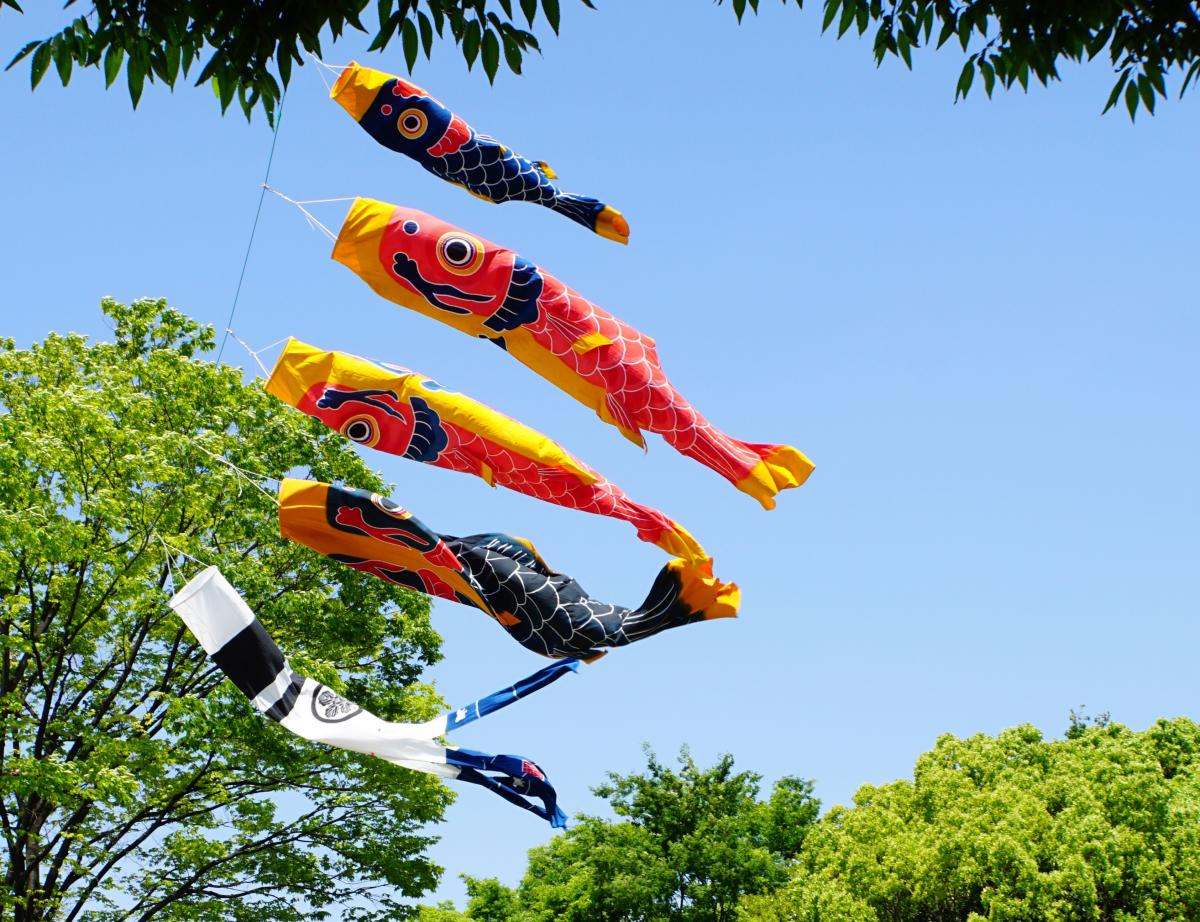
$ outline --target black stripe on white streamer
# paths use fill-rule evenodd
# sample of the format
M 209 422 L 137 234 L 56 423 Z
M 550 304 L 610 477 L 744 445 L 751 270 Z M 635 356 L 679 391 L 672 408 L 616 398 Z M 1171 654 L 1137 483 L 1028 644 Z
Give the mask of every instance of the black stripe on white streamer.
M 417 771 L 484 784 L 518 805 L 558 826 L 565 825 L 565 815 L 557 807 L 555 794 L 538 765 L 522 757 L 469 753 L 502 776 L 493 779 L 473 769 L 449 763 L 447 750 L 436 738 L 549 684 L 579 666 L 576 660 L 561 660 L 507 688 L 453 712 L 422 723 L 406 724 L 384 721 L 325 686 L 292 671 L 284 655 L 237 592 L 214 566 L 197 575 L 168 601 L 212 659 L 254 705 L 258 711 L 304 739 L 374 756 Z M 514 765 L 543 781 L 529 790 L 534 803 L 513 794 L 522 782 L 511 774 Z

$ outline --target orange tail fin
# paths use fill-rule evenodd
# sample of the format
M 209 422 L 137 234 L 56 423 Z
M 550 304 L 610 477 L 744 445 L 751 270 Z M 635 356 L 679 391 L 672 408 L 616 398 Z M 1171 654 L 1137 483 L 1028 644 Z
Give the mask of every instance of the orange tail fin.
M 782 490 L 796 487 L 804 483 L 815 467 L 803 453 L 788 445 L 741 443 L 748 449 L 758 455 L 761 459 L 746 477 L 736 483 L 737 488 L 757 499 L 765 509 L 772 509 L 775 505 L 774 496 Z

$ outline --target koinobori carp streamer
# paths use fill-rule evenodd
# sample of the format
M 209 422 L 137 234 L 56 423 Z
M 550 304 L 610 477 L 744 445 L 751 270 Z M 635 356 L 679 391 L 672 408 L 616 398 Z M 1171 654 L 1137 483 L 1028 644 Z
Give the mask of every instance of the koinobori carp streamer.
M 406 155 L 437 176 L 489 202 L 526 201 L 546 206 L 608 239 L 627 244 L 630 226 L 620 212 L 595 198 L 563 192 L 556 183 L 557 175 L 544 161 L 529 161 L 492 137 L 482 135 L 425 90 L 407 80 L 352 63 L 343 70 L 330 94 L 368 134 L 383 146 Z
M 341 352 L 321 350 L 290 338 L 266 383 L 269 392 L 359 444 L 435 466 L 475 475 L 486 481 L 554 504 L 629 521 L 643 540 L 657 545 L 672 555 L 700 563 L 708 556 L 688 531 L 657 510 L 635 503 L 621 490 L 544 435 L 467 396 L 449 390 L 414 371 L 394 365 L 383 365 Z
M 710 423 L 671 385 L 660 363 L 655 341 L 606 312 L 525 258 L 420 211 L 359 197 L 351 207 L 336 240 L 332 257 L 356 273 L 382 297 L 476 337 L 487 339 L 588 407 L 638 445 L 645 446 L 642 431 L 656 432 L 677 450 L 712 469 L 768 508 L 773 508 L 775 493 L 804 483 L 814 466 L 801 452 L 788 445 L 747 443 L 730 437 Z
M 557 796 L 544 771 L 537 764 L 521 756 L 489 754 L 444 746 L 438 739 L 549 684 L 578 667 L 577 660 L 561 660 L 503 690 L 424 723 L 406 724 L 382 720 L 326 686 L 292 671 L 285 656 L 239 594 L 216 567 L 209 567 L 190 581 L 168 601 L 218 667 L 254 705 L 258 711 L 304 739 L 374 756 L 413 770 L 483 785 L 511 802 L 538 815 L 556 827 L 566 826 L 566 817 L 557 804 Z
M 661 569 L 642 605 L 634 609 L 593 600 L 574 578 L 551 571 L 530 542 L 507 534 L 489 533 L 460 537 L 438 534 L 393 502 L 377 494 L 305 480 L 284 479 L 279 492 L 280 534 L 331 558 L 395 584 L 478 608 L 499 622 L 510 635 L 528 649 L 546 656 L 592 659 L 603 654 L 606 648 L 623 646 L 677 626 L 736 615 L 740 600 L 738 588 L 713 578 L 710 560 L 699 564 L 675 559 Z

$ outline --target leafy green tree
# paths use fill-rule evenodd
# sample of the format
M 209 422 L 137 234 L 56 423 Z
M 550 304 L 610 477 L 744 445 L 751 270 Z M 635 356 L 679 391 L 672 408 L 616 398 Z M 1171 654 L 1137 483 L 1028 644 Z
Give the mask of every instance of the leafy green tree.
M 472 922 L 469 917 L 457 911 L 452 901 L 443 901 L 434 906 L 424 905 L 418 907 L 416 922 Z
M 891 55 L 911 69 L 914 50 L 957 40 L 966 56 L 955 97 L 968 95 L 977 74 L 989 97 L 997 86 L 1027 88 L 1031 75 L 1044 84 L 1060 79 L 1061 64 L 1091 60 L 1105 51 L 1117 77 L 1104 112 L 1123 101 L 1132 119 L 1140 106 L 1153 113 L 1157 98 L 1167 96 L 1167 77 L 1173 70 L 1181 74 L 1180 97 L 1200 76 L 1200 7 L 1195 0 L 1071 0 L 1052 4 L 1031 0 L 823 0 L 823 31 L 835 27 L 839 39 L 853 27 L 860 36 L 873 28 L 873 52 L 878 64 Z M 367 32 L 362 20 L 368 0 L 343 0 L 321 4 L 296 4 L 286 0 L 164 3 L 101 0 L 55 35 L 28 43 L 8 66 L 32 54 L 30 77 L 35 87 L 53 64 L 65 86 L 75 65 L 102 69 L 110 87 L 125 67 L 127 85 L 135 107 L 147 80 L 173 85 L 203 58 L 196 84 L 211 83 L 224 111 L 235 99 L 248 117 L 259 106 L 271 122 L 295 64 L 304 65 L 301 49 L 320 55 L 320 36 L 326 31 L 336 39 L 348 27 Z M 562 0 L 519 0 L 519 12 L 513 0 L 379 0 L 372 50 L 382 50 L 398 37 L 410 72 L 423 52 L 428 59 L 436 42 L 448 40 L 458 46 L 470 69 L 478 58 L 489 80 L 493 80 L 501 62 L 519 74 L 525 52 L 541 50 L 533 29 L 540 15 L 557 35 Z M 730 0 L 739 23 L 748 10 L 757 12 L 760 0 Z M 17 0 L 0 0 L 0 6 L 20 10 Z
M 161 81 L 172 87 L 203 59 L 195 84 L 211 83 L 224 112 L 235 99 L 247 117 L 260 106 L 271 123 L 295 65 L 305 64 L 302 51 L 321 56 L 321 34 L 339 38 L 347 27 L 366 33 L 362 18 L 370 6 L 378 16 L 371 50 L 381 50 L 398 37 L 410 72 L 422 52 L 429 59 L 435 43 L 448 39 L 458 46 L 470 69 L 478 59 L 490 82 L 494 79 L 502 58 L 507 67 L 520 74 L 524 53 L 539 50 L 538 39 L 520 21 L 532 29 L 539 14 L 556 34 L 560 24 L 560 0 L 520 0 L 518 12 L 511 0 L 346 0 L 305 4 L 283 0 L 209 2 L 205 0 L 98 0 L 56 34 L 27 44 L 8 66 L 31 55 L 31 82 L 35 88 L 53 63 L 64 86 L 68 84 L 75 65 L 103 70 L 107 86 L 111 86 L 124 66 L 129 93 L 135 108 L 147 82 Z M 0 11 L 6 6 L 20 12 L 19 0 L 0 0 Z M 592 0 L 579 0 L 590 8 Z
M 745 922 L 1099 922 L 1164 922 L 1200 918 L 1200 726 L 1187 719 L 1161 720 L 1145 732 L 1133 732 L 1102 717 L 1093 723 L 1073 717 L 1067 739 L 1047 741 L 1031 726 L 1014 727 L 994 737 L 979 735 L 963 740 L 947 735 L 917 761 L 913 780 L 860 788 L 851 808 L 836 807 L 819 820 L 806 839 L 790 885 L 772 895 L 742 901 Z
M 518 908 L 515 894 L 495 878 L 475 879 L 464 875 L 463 879 L 466 885 L 468 898 L 468 917 L 475 922 L 508 922 L 518 916 Z
M 739 897 L 780 886 L 820 808 L 808 782 L 786 777 L 777 782 L 768 801 L 759 800 L 759 775 L 735 771 L 733 759 L 726 754 L 712 768 L 700 768 L 686 750 L 681 753 L 679 772 L 666 767 L 649 751 L 646 771 L 625 776 L 614 774 L 594 792 L 610 801 L 619 820 L 615 822 L 584 816 L 566 833 L 530 852 L 528 871 L 516 892 L 507 891 L 494 881 L 467 881 L 472 897 L 466 914 L 477 922 L 487 920 L 623 922 L 642 920 L 679 920 L 683 922 L 723 922 L 734 919 Z
M 1026 89 L 1031 75 L 1044 85 L 1058 79 L 1061 64 L 1091 60 L 1105 51 L 1118 77 L 1103 111 L 1107 111 L 1123 99 L 1132 120 L 1140 104 L 1153 114 L 1157 97 L 1167 97 L 1166 77 L 1173 69 L 1181 73 L 1180 97 L 1200 75 L 1200 5 L 1193 0 L 1070 0 L 1052 3 L 1018 0 L 824 0 L 823 30 L 836 26 L 839 38 L 852 27 L 861 35 L 874 25 L 873 49 L 877 64 L 890 55 L 900 58 L 911 70 L 913 50 L 934 43 L 938 49 L 953 39 L 968 53 L 956 88 L 956 97 L 968 95 L 977 73 L 989 97 L 997 84 L 1010 89 L 1017 84 Z
M 430 717 L 439 703 L 418 676 L 440 647 L 422 598 L 319 557 L 278 537 L 274 499 L 232 466 L 268 475 L 296 471 L 378 490 L 384 485 L 342 441 L 241 379 L 240 371 L 199 360 L 215 337 L 162 301 L 143 300 L 127 306 L 106 299 L 102 306 L 115 328 L 115 342 L 93 343 L 79 335 L 53 335 L 25 350 L 0 342 L 0 815 L 5 847 L 0 884 L 0 918 L 17 921 L 278 920 L 322 917 L 321 907 L 344 907 L 342 919 L 402 917 L 396 898 L 428 891 L 439 873 L 423 853 L 429 840 L 420 827 L 440 817 L 449 795 L 434 779 L 375 760 L 302 742 L 260 717 L 213 665 L 165 603 L 202 562 L 221 566 L 301 671 L 347 694 L 383 717 L 412 720 Z

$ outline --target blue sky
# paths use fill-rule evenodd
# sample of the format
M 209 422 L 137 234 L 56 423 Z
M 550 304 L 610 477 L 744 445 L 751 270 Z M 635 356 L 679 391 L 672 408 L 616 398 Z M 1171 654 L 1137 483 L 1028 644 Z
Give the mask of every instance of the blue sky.
M 849 801 L 858 785 L 902 778 L 941 733 L 990 733 L 1026 721 L 1058 736 L 1079 704 L 1140 729 L 1160 716 L 1194 715 L 1200 539 L 1200 370 L 1195 251 L 1197 98 L 1162 105 L 1156 118 L 1099 115 L 1113 77 L 1103 63 L 1064 68 L 1065 84 L 952 103 L 961 57 L 953 50 L 917 55 L 913 74 L 893 60 L 876 70 L 867 42 L 819 36 L 819 11 L 769 5 L 738 28 L 727 5 L 606 3 L 595 13 L 567 2 L 561 38 L 543 37 L 544 55 L 491 87 L 444 47 L 413 76 L 480 130 L 554 166 L 566 188 L 614 203 L 633 226 L 628 249 L 598 238 L 542 208 L 482 203 L 373 143 L 327 96 L 314 66 L 297 71 L 285 105 L 271 183 L 296 199 L 365 195 L 421 208 L 522 253 L 656 340 L 666 369 L 680 390 L 714 422 L 740 439 L 796 444 L 818 468 L 771 513 L 654 437 L 647 455 L 501 352 L 381 300 L 339 264 L 291 206 L 267 198 L 233 326 L 256 347 L 289 336 L 414 367 L 549 434 L 639 499 L 682 521 L 715 555 L 718 574 L 743 586 L 742 617 L 675 630 L 614 653 L 536 697 L 464 731 L 461 746 L 529 754 L 549 770 L 568 812 L 605 810 L 589 792 L 607 770 L 637 770 L 644 740 L 668 758 L 685 742 L 702 762 L 726 751 L 769 781 L 787 773 L 812 778 L 825 805 Z M 0 78 L 5 125 L 1 237 L 4 333 L 27 345 L 53 329 L 105 335 L 98 299 L 157 295 L 220 329 L 230 309 L 272 136 L 262 122 L 221 115 L 208 89 L 149 87 L 137 112 L 93 72 L 78 72 L 65 92 L 52 71 L 31 95 L 24 66 Z M 520 533 L 599 598 L 640 603 L 663 557 L 621 523 L 550 507 L 465 477 L 380 455 L 368 459 L 396 485 L 392 496 L 441 531 Z M 440 895 L 459 898 L 458 872 L 517 881 L 527 848 L 548 840 L 549 828 L 479 789 L 460 789 L 432 854 L 448 871 Z M 431 673 L 448 702 L 466 702 L 542 665 L 476 611 L 439 602 L 434 615 L 446 657 Z M 56 27 L 56 13 L 5 14 L 4 55 Z M 364 57 L 365 40 L 353 35 L 326 50 L 326 60 L 403 71 L 399 49 Z M 324 223 L 337 227 L 345 205 L 317 206 Z M 224 357 L 257 372 L 233 342 Z

